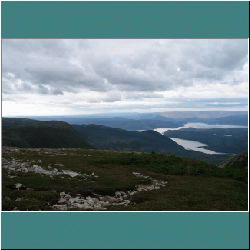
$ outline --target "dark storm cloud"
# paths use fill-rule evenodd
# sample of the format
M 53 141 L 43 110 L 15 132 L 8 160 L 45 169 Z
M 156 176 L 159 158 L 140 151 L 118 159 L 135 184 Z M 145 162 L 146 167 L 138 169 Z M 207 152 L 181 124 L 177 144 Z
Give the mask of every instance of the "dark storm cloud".
M 33 39 L 27 40 L 7 40 L 2 41 L 2 67 L 4 79 L 3 84 L 3 92 L 14 93 L 20 91 L 33 92 L 45 95 L 50 94 L 60 95 L 66 92 L 75 92 L 86 90 L 90 90 L 102 92 L 108 92 L 114 90 L 125 92 L 150 92 L 176 89 L 181 86 L 192 86 L 195 78 L 201 84 L 213 81 L 218 81 L 227 84 L 231 76 L 233 80 L 229 83 L 239 84 L 243 71 L 243 67 L 247 62 L 247 39 L 237 40 L 114 40 L 51 40 L 37 40 Z M 107 96 L 106 101 L 119 100 L 120 96 Z M 8 78 L 7 74 L 13 76 Z

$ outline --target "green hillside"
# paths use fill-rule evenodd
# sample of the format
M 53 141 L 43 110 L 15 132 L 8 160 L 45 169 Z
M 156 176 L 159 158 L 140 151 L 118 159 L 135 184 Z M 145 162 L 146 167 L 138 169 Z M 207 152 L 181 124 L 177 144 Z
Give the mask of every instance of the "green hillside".
M 4 148 L 2 158 L 2 205 L 4 211 L 16 210 L 27 211 L 56 211 L 60 210 L 67 211 L 78 210 L 137 211 L 248 211 L 248 186 L 245 180 L 247 179 L 246 160 L 242 161 L 244 167 L 237 167 L 236 161 L 233 165 L 235 170 L 228 172 L 226 167 L 219 167 L 199 161 L 164 154 L 88 149 L 42 149 Z
M 221 168 L 222 175 L 228 177 L 236 179 L 242 181 L 246 183 L 248 182 L 248 152 L 246 151 L 233 157 L 228 159 L 219 166 L 220 170 Z
M 153 131 L 136 132 L 96 125 L 70 125 L 66 122 L 54 121 L 43 122 L 29 119 L 14 119 L 2 118 L 2 125 L 2 202 L 4 211 L 20 210 L 25 211 L 57 211 L 61 210 L 65 211 L 90 211 L 94 210 L 121 211 L 248 211 L 248 156 L 247 152 L 232 158 L 228 155 L 207 155 L 202 153 L 185 150 L 166 136 Z M 228 158 L 225 162 L 218 166 L 212 163 L 222 162 L 224 158 Z M 199 160 L 203 158 L 206 162 Z
M 133 131 L 129 131 L 121 129 L 117 129 L 104 126 L 100 125 L 72 125 L 78 132 L 82 134 L 86 140 L 97 148 L 103 149 L 124 150 L 130 150 L 145 151 L 149 152 L 154 151 L 165 153 L 176 153 L 183 150 L 183 148 L 179 146 L 174 142 L 168 138 L 156 132 L 152 131 L 145 131 L 141 132 Z
M 218 152 L 233 154 L 238 154 L 246 150 L 248 146 L 248 128 L 226 128 L 200 129 L 186 128 L 184 129 L 176 130 L 170 131 L 170 130 L 164 133 L 167 137 L 179 138 L 188 140 L 197 141 L 204 143 L 208 145 L 206 148 Z
M 90 148 L 120 150 L 154 152 L 169 154 L 201 160 L 214 164 L 218 164 L 230 157 L 230 154 L 222 155 L 213 155 L 213 156 L 198 152 L 186 150 L 170 139 L 166 136 L 151 130 L 139 132 L 137 131 L 128 131 L 123 129 L 107 127 L 102 125 L 71 125 L 65 122 L 59 121 L 40 121 L 28 119 L 16 118 L 2 118 L 2 145 L 6 146 L 28 148 Z
M 195 159 L 204 161 L 208 163 L 217 164 L 221 163 L 226 159 L 230 157 L 230 154 L 220 155 L 213 155 L 213 156 L 202 153 L 189 150 L 186 150 L 170 139 L 166 136 L 164 136 L 157 132 L 151 130 L 139 132 L 135 131 L 129 131 L 121 129 L 112 128 L 100 125 L 95 125 L 72 125 L 81 135 L 88 142 L 95 147 L 101 149 L 124 150 L 132 150 L 146 152 L 155 152 L 167 154 L 172 154 L 177 156 Z
M 28 119 L 2 118 L 2 145 L 5 146 L 19 147 L 34 148 L 61 148 L 65 147 L 68 148 L 72 147 L 77 148 L 94 148 L 90 144 L 84 141 L 79 135 L 70 125 L 65 122 L 57 121 L 39 121 Z

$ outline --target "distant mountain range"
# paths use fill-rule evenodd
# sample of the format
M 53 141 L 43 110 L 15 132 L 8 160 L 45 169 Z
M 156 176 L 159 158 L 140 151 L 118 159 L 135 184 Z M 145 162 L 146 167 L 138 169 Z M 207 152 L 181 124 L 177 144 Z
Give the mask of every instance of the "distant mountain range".
M 184 112 L 178 111 L 180 112 L 153 113 L 147 113 L 113 114 L 89 115 L 65 116 L 51 116 L 29 117 L 32 119 L 44 121 L 49 121 L 53 120 L 62 121 L 68 122 L 69 124 L 80 125 L 84 124 L 86 125 L 93 124 L 98 125 L 102 125 L 114 128 L 119 128 L 132 131 L 141 130 L 151 130 L 155 128 L 160 128 L 165 127 L 169 128 L 182 126 L 187 123 L 192 122 L 197 122 L 210 124 L 231 125 L 241 125 L 248 126 L 248 113 L 243 111 L 241 112 L 236 112 L 206 111 L 200 112 L 196 111 Z
M 139 119 L 140 118 L 112 117 L 97 116 L 93 117 L 75 116 L 53 117 L 30 117 L 34 119 L 46 121 L 55 120 L 68 122 L 69 124 L 80 125 L 88 125 L 93 124 L 98 125 L 102 125 L 114 128 L 119 128 L 132 131 L 143 130 L 151 130 L 157 127 L 175 127 L 182 126 L 183 122 L 175 121 L 175 119 L 167 118 L 157 115 L 151 117 L 143 116 Z
M 137 131 L 129 131 L 122 129 L 109 127 L 101 125 L 71 125 L 62 121 L 38 121 L 30 119 L 18 118 L 2 118 L 2 145 L 7 146 L 29 148 L 88 148 L 137 151 L 156 152 L 170 154 L 197 159 L 216 164 L 226 159 L 229 155 L 207 155 L 203 153 L 186 150 L 166 136 L 152 130 L 139 132 Z

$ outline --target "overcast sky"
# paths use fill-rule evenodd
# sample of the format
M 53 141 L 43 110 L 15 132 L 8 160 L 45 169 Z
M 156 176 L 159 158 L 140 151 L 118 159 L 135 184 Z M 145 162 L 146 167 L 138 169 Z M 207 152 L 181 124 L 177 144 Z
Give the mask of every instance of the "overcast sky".
M 248 39 L 223 39 L 219 40 L 211 39 L 205 40 L 163 39 L 155 40 L 151 39 L 123 40 L 113 39 L 109 40 L 103 39 L 45 39 L 2 39 L 2 116 L 11 116 L 56 115 L 71 115 L 107 112 L 133 111 L 138 112 L 159 112 L 171 110 L 248 110 Z

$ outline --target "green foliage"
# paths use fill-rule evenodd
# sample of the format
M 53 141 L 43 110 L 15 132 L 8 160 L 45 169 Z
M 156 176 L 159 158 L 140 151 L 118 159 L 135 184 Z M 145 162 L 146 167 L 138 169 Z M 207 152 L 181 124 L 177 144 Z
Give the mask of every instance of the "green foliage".
M 85 179 L 79 176 L 72 178 L 67 175 L 50 177 L 46 175 L 33 173 L 16 173 L 16 178 L 9 178 L 7 170 L 4 167 L 2 173 L 3 211 L 12 210 L 16 208 L 23 211 L 30 210 L 51 210 L 51 206 L 57 202 L 60 196 L 60 192 L 70 193 L 72 195 L 80 194 L 85 197 L 96 193 L 102 195 L 113 195 L 117 191 L 125 191 L 134 190 L 137 185 L 152 184 L 149 179 L 136 177 L 132 172 L 138 172 L 150 176 L 154 178 L 168 181 L 166 187 L 149 192 L 141 192 L 132 197 L 131 204 L 126 207 L 122 206 L 116 206 L 108 208 L 111 210 L 151 210 L 155 211 L 164 210 L 195 211 L 224 210 L 247 210 L 247 185 L 244 181 L 247 176 L 246 165 L 247 159 L 241 156 L 236 160 L 231 160 L 223 169 L 218 167 L 201 161 L 169 155 L 155 153 L 129 152 L 121 152 L 102 150 L 80 149 L 54 150 L 32 150 L 20 149 L 9 156 L 3 149 L 3 157 L 8 158 L 14 157 L 16 160 L 25 161 L 33 161 L 33 164 L 38 164 L 38 160 L 42 161 L 41 165 L 46 169 L 49 165 L 60 170 L 70 170 L 89 175 L 93 172 L 99 177 Z M 18 190 L 12 187 L 17 183 L 22 183 L 26 188 Z
M 219 176 L 220 170 L 217 166 L 205 163 L 205 162 L 184 158 L 178 157 L 174 155 L 168 155 L 160 154 L 153 152 L 149 153 L 140 153 L 142 154 L 129 153 L 121 155 L 115 155 L 103 158 L 94 162 L 97 164 L 108 164 L 127 165 L 151 170 L 155 172 L 166 174 L 177 175 L 191 175 L 198 176 L 196 175 L 205 176 Z
M 72 126 L 64 122 L 54 121 L 38 121 L 26 119 L 3 118 L 2 125 L 2 138 L 3 146 L 21 147 L 40 148 L 68 148 L 72 147 L 83 148 L 94 148 L 86 142 L 79 135 L 72 127 Z
M 130 131 L 98 125 L 71 125 L 65 122 L 55 121 L 38 121 L 29 119 L 9 118 L 3 118 L 2 123 L 2 140 L 3 146 L 7 146 L 27 148 L 91 148 L 108 149 L 121 151 L 122 150 L 150 152 L 169 154 L 174 154 L 181 157 L 187 157 L 204 161 L 213 164 L 221 163 L 229 155 L 214 155 L 211 157 L 203 153 L 186 150 L 173 141 L 169 138 L 151 130 L 139 132 L 135 131 Z M 211 150 L 214 146 L 216 151 L 223 151 L 221 147 L 226 147 L 230 149 L 229 152 L 233 152 L 237 149 L 240 148 L 239 143 L 247 141 L 246 132 L 242 130 L 243 132 L 238 140 L 236 136 L 230 137 L 221 136 L 218 140 L 212 141 Z M 200 137 L 199 141 L 208 140 L 212 138 L 210 134 L 200 134 L 200 131 L 191 132 L 187 129 L 194 141 L 198 134 Z M 178 131 L 169 131 L 172 133 L 181 133 Z M 225 145 L 225 140 L 230 141 Z M 221 150 L 215 148 L 219 146 Z M 183 135 L 185 139 L 186 132 Z

